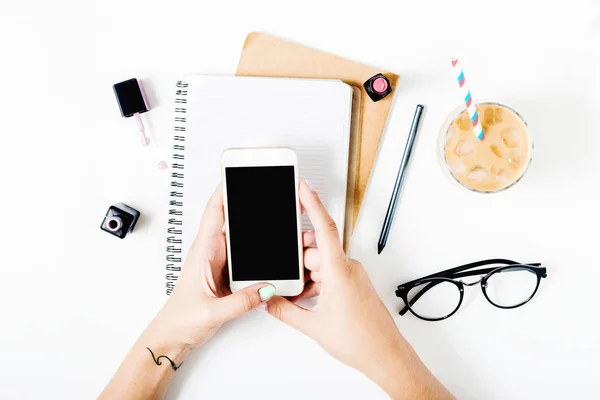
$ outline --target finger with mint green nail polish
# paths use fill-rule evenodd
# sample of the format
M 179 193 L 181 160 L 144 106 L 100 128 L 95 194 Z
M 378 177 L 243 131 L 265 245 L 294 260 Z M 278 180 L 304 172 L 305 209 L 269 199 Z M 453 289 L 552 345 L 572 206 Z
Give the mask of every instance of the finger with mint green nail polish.
M 260 298 L 261 302 L 263 302 L 267 301 L 273 296 L 276 294 L 276 288 L 272 285 L 261 287 L 258 291 Z
M 257 283 L 232 294 L 219 299 L 215 303 L 215 314 L 220 316 L 219 324 L 242 315 L 254 309 L 273 297 L 276 293 L 276 289 L 273 285 L 264 283 Z

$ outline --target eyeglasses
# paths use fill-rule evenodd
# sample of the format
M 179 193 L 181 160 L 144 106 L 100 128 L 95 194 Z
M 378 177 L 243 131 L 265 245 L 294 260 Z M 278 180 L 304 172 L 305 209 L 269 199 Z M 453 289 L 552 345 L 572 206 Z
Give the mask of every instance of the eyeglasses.
M 427 321 L 438 321 L 446 319 L 455 314 L 462 304 L 465 286 L 473 286 L 479 283 L 486 299 L 493 305 L 499 308 L 510 309 L 519 307 L 530 301 L 536 293 L 542 278 L 547 278 L 546 268 L 539 263 L 523 264 L 514 261 L 503 259 L 492 259 L 468 264 L 450 269 L 399 285 L 396 291 L 396 296 L 401 298 L 406 305 L 399 313 L 402 317 L 409 311 L 417 317 Z M 479 275 L 485 275 L 476 281 L 469 283 L 457 279 Z M 470 270 L 484 266 L 493 266 L 488 268 Z

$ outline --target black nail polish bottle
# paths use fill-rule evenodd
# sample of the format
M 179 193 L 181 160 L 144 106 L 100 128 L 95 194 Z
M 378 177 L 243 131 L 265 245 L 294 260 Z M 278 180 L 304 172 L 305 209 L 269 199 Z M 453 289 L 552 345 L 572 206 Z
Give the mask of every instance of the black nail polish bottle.
M 101 225 L 101 229 L 109 233 L 122 239 L 134 229 L 135 225 L 139 218 L 140 212 L 122 203 L 118 203 L 109 207 L 107 212 Z

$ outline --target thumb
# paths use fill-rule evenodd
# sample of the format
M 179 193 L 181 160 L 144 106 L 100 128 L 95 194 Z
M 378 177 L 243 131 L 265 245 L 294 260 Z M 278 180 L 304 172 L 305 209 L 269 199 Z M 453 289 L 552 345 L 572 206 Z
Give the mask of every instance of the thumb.
M 254 309 L 258 306 L 272 297 L 276 292 L 276 288 L 272 285 L 265 283 L 260 283 L 248 287 L 225 297 L 216 300 L 217 308 L 216 313 L 223 322 L 225 322 L 240 316 Z
M 279 296 L 275 296 L 267 303 L 267 309 L 268 313 L 283 322 L 310 337 L 311 316 L 311 312 L 293 303 L 285 298 Z

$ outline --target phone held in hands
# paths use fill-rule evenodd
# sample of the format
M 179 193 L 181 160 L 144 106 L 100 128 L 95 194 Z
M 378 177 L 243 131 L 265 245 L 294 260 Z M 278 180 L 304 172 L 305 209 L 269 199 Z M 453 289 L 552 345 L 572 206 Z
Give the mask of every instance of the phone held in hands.
M 274 285 L 281 296 L 295 296 L 302 292 L 304 285 L 304 278 L 301 217 L 301 211 L 299 199 L 298 158 L 294 150 L 287 148 L 247 148 L 226 150 L 222 155 L 222 165 L 225 221 L 228 263 L 231 290 L 234 292 L 256 283 L 267 282 Z

